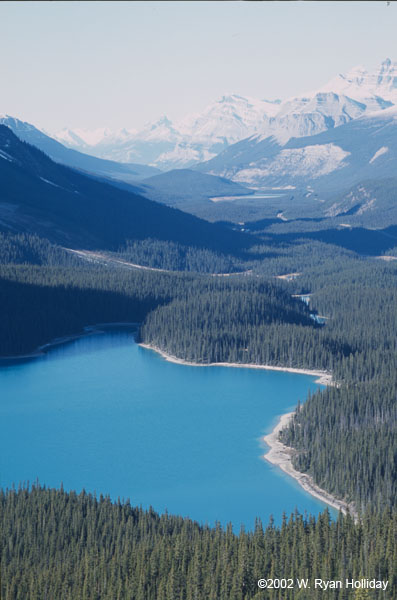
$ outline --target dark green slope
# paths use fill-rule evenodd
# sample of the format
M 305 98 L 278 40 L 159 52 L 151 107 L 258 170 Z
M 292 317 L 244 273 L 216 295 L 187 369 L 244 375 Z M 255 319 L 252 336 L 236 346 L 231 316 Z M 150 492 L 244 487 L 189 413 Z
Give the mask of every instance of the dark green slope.
M 2 567 L 0 594 L 3 600 L 187 600 L 396 600 L 396 516 L 386 511 L 375 517 L 368 512 L 362 522 L 354 523 L 350 515 L 331 522 L 328 511 L 324 511 L 317 520 L 296 514 L 286 518 L 280 528 L 271 522 L 265 527 L 258 519 L 254 532 L 242 531 L 236 536 L 230 528 L 201 526 L 191 520 L 132 507 L 129 501 L 112 503 L 109 498 L 96 498 L 83 492 L 79 494 L 36 487 L 30 491 L 23 489 L 0 492 L 0 510 L 3 526 L 0 530 L 0 560 Z M 345 588 L 326 591 L 315 587 L 314 580 L 320 577 L 324 580 L 366 579 L 388 581 L 387 590 L 358 590 L 360 594 Z M 258 589 L 259 578 L 284 579 L 284 587 L 275 584 L 273 590 Z M 308 579 L 308 588 L 301 590 L 296 580 Z
M 1 186 L 0 209 L 0 221 L 2 229 L 14 233 L 26 232 L 39 235 L 59 244 L 74 247 L 116 250 L 128 240 L 158 239 L 223 252 L 236 252 L 252 244 L 253 239 L 219 225 L 214 225 L 187 214 L 95 180 L 54 162 L 35 147 L 20 141 L 9 128 L 0 125 L 0 182 Z

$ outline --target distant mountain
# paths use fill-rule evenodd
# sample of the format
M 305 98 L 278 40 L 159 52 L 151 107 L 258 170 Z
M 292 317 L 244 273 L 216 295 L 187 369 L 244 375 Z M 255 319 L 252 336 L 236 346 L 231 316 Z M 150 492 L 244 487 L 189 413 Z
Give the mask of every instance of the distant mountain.
M 397 63 L 387 59 L 369 72 L 362 67 L 356 67 L 344 75 L 340 74 L 319 89 L 286 100 L 280 106 L 280 110 L 264 126 L 257 136 L 260 141 L 272 135 L 279 143 L 284 144 L 293 137 L 304 137 L 317 134 L 323 131 L 337 127 L 370 112 L 379 111 L 389 108 L 397 103 Z
M 319 92 L 311 96 L 294 98 L 284 102 L 276 116 L 270 119 L 254 139 L 262 140 L 272 136 L 282 145 L 292 138 L 315 135 L 321 132 L 344 124 L 363 115 L 368 110 L 366 105 L 344 95 L 340 95 L 333 92 Z
M 55 135 L 62 143 L 93 155 L 122 162 L 136 162 L 154 165 L 164 170 L 191 167 L 200 162 L 207 162 L 231 145 L 252 136 L 254 145 L 272 136 L 279 145 L 285 145 L 292 137 L 304 137 L 335 128 L 370 112 L 383 110 L 397 104 L 397 64 L 388 58 L 373 70 L 368 71 L 359 66 L 345 74 L 337 76 L 319 89 L 282 101 L 272 102 L 243 97 L 235 94 L 225 96 L 210 105 L 198 114 L 190 115 L 173 124 L 165 115 L 157 121 L 147 125 L 140 131 L 123 129 L 114 133 L 107 129 L 98 129 L 93 131 L 63 130 Z
M 173 150 L 162 154 L 155 161 L 156 166 L 168 168 L 172 165 L 176 167 L 184 163 L 188 166 L 203 160 L 207 160 L 217 154 L 230 145 L 260 130 L 273 114 L 277 112 L 279 103 L 243 97 L 235 94 L 231 94 L 223 97 L 205 108 L 202 113 L 189 115 L 174 125 L 181 135 L 181 139 L 175 146 Z
M 397 62 L 388 58 L 373 70 L 369 71 L 362 66 L 357 66 L 344 75 L 340 74 L 334 78 L 317 91 L 321 92 L 333 92 L 338 94 L 342 94 L 365 104 L 369 110 L 376 110 L 390 106 L 390 101 L 393 105 L 397 103 Z
M 159 173 L 159 169 L 139 164 L 119 164 L 113 161 L 100 159 L 65 147 L 64 145 L 45 134 L 31 124 L 7 115 L 0 116 L 0 124 L 5 125 L 13 131 L 18 138 L 35 146 L 45 153 L 56 162 L 91 173 L 128 182 L 132 182 Z
M 338 127 L 333 128 L 316 135 L 291 139 L 284 144 L 277 141 L 273 136 L 263 139 L 257 137 L 244 140 L 230 147 L 214 159 L 197 167 L 204 172 L 228 178 L 244 185 L 264 187 L 291 185 L 297 187 L 309 187 L 322 192 L 330 192 L 343 189 L 365 179 L 377 179 L 394 176 L 397 159 L 397 106 L 368 114 Z
M 139 183 L 141 193 L 150 199 L 183 209 L 191 202 L 207 202 L 211 197 L 245 195 L 252 194 L 253 191 L 241 185 L 220 177 L 205 174 L 187 169 L 179 169 L 170 171 L 149 178 L 144 180 Z
M 76 142 L 74 138 L 74 132 L 70 130 L 63 131 L 55 137 L 69 146 L 99 157 L 122 163 L 135 163 L 148 165 L 155 162 L 159 156 L 172 150 L 183 139 L 180 133 L 174 129 L 173 125 L 166 116 L 162 116 L 155 122 L 149 123 L 139 132 L 124 129 L 114 132 L 103 130 L 104 135 L 100 136 L 101 129 L 93 132 L 87 131 L 78 131 L 83 143 Z M 97 141 L 92 141 L 98 136 Z
M 130 240 L 157 239 L 229 253 L 250 245 L 253 241 L 248 236 L 219 225 L 212 224 L 180 211 L 154 202 L 136 194 L 127 192 L 84 175 L 74 170 L 56 163 L 35 147 L 20 141 L 8 127 L 0 125 L 0 178 L 1 182 L 0 229 L 14 233 L 26 232 L 36 234 L 60 245 L 76 248 L 116 250 Z
M 270 117 L 278 111 L 279 101 L 256 100 L 232 94 L 223 97 L 206 107 L 202 113 L 190 115 L 174 124 L 165 116 L 154 122 L 149 123 L 140 131 L 123 129 L 112 133 L 106 129 L 90 131 L 65 129 L 53 135 L 56 139 L 70 147 L 96 156 L 121 162 L 133 162 L 152 164 L 164 169 L 187 167 L 201 161 L 210 159 L 229 145 L 260 130 Z

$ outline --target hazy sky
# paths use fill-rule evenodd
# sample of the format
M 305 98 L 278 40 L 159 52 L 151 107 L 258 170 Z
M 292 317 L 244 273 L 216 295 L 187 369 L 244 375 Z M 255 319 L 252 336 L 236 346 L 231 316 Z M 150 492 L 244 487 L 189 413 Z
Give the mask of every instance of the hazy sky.
M 232 2 L 22 2 L 0 2 L 0 73 L 1 77 L 0 112 L 26 120 L 51 132 L 66 127 L 96 128 L 101 126 L 139 128 L 146 122 L 165 114 L 172 120 L 200 110 L 223 94 L 232 92 L 258 98 L 284 98 L 319 87 L 335 75 L 359 64 L 370 67 L 389 57 L 397 61 L 397 3 L 376 2 Z

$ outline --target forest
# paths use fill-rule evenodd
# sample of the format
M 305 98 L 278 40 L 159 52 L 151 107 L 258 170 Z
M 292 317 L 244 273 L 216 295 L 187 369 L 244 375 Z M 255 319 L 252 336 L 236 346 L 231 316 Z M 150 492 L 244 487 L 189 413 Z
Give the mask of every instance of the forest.
M 47 598 L 62 600 L 257 600 L 313 600 L 321 598 L 347 600 L 396 598 L 392 589 L 397 583 L 397 515 L 387 507 L 379 512 L 366 511 L 358 522 L 341 514 L 337 520 L 331 520 L 327 509 L 317 518 L 296 514 L 286 515 L 280 527 L 257 520 L 254 531 L 233 533 L 232 528 L 202 526 L 188 519 L 133 507 L 128 500 L 112 503 L 109 498 L 43 488 L 37 484 L 29 488 L 22 488 L 0 492 L 2 562 L 1 567 L 1 600 L 43 600 Z M 337 589 L 326 591 L 314 588 L 313 583 L 318 576 L 327 579 L 374 579 L 388 582 L 386 591 Z M 256 582 L 263 577 L 292 579 L 293 583 L 289 589 L 261 590 Z M 310 589 L 298 589 L 297 580 L 308 579 Z
M 30 353 L 54 338 L 81 332 L 85 326 L 101 322 L 140 322 L 139 340 L 173 355 L 200 363 L 231 362 L 318 369 L 332 373 L 334 385 L 316 393 L 299 406 L 289 427 L 282 432 L 282 441 L 294 449 L 294 467 L 312 476 L 316 483 L 334 495 L 354 503 L 359 515 L 358 521 L 348 514 L 332 521 L 327 511 L 319 517 L 288 515 L 281 526 L 257 523 L 256 531 L 234 534 L 230 528 L 208 528 L 176 516 L 160 515 L 132 507 L 128 501 L 112 502 L 108 499 L 36 486 L 1 492 L 1 599 L 81 598 L 176 599 L 237 599 L 395 598 L 397 537 L 396 504 L 397 431 L 396 375 L 397 371 L 397 264 L 358 254 L 349 248 L 297 236 L 290 240 L 262 231 L 262 241 L 231 255 L 159 240 L 131 241 L 107 255 L 165 271 L 153 271 L 85 260 L 38 235 L 1 233 L 0 238 L 0 353 L 2 357 Z M 373 577 L 390 581 L 386 593 L 371 591 L 259 590 L 256 582 L 261 576 L 287 574 L 301 578 Z M 308 305 L 298 296 L 308 294 Z M 322 325 L 314 317 L 323 316 Z

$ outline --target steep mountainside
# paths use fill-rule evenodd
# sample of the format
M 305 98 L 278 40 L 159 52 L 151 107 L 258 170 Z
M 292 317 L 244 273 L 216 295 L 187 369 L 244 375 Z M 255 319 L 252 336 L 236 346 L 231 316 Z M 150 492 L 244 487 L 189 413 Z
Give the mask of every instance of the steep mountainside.
M 291 139 L 283 145 L 274 136 L 263 139 L 257 136 L 242 141 L 232 146 L 212 160 L 196 167 L 202 171 L 228 178 L 243 184 L 261 186 L 293 185 L 303 187 L 310 186 L 321 192 L 340 190 L 365 179 L 375 179 L 394 176 L 397 156 L 397 107 L 394 107 L 368 114 L 316 135 Z
M 66 147 L 57 141 L 47 135 L 29 123 L 20 120 L 6 115 L 7 116 L 0 116 L 0 124 L 5 125 L 11 129 L 20 139 L 35 146 L 44 152 L 55 161 L 64 165 L 87 172 L 96 174 L 106 177 L 130 182 L 159 173 L 159 169 L 139 164 L 119 164 L 110 160 L 105 160 L 84 154 L 75 150 Z
M 7 126 L 0 125 L 0 176 L 2 184 L 2 194 L 0 208 L 0 223 L 2 230 L 14 233 L 24 232 L 37 234 L 61 245 L 84 248 L 102 248 L 116 250 L 128 240 L 140 240 L 151 238 L 220 251 L 235 251 L 252 243 L 248 236 L 230 230 L 218 225 L 214 225 L 182 212 L 151 201 L 138 195 L 95 180 L 69 168 L 57 164 L 35 147 L 20 141 Z

